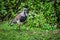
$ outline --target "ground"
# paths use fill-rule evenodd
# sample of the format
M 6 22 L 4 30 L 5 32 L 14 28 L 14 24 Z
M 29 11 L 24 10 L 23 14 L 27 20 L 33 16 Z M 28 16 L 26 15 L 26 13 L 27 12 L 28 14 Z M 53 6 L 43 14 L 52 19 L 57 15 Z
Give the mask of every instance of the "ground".
M 9 27 L 8 22 L 2 22 L 4 23 L 0 23 L 0 40 L 60 40 L 60 32 L 59 34 L 60 30 L 59 32 L 56 28 L 56 32 L 55 30 L 43 30 L 40 28 L 33 27 L 29 27 L 21 26 L 20 30 L 21 29 L 22 30 L 18 31 L 17 26 L 18 25 L 10 26 Z

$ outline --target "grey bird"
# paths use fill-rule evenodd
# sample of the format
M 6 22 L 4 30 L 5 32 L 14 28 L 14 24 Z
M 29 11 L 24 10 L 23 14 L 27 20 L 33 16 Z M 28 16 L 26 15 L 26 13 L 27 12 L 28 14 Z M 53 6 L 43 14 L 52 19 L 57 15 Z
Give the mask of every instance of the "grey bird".
M 18 24 L 18 28 L 20 31 L 20 24 L 21 22 L 25 22 L 25 21 L 27 17 L 27 13 L 28 9 L 26 8 L 24 8 L 22 12 L 17 15 L 13 20 L 13 21 L 10 22 L 10 25 L 14 25 L 12 24 L 17 23 Z

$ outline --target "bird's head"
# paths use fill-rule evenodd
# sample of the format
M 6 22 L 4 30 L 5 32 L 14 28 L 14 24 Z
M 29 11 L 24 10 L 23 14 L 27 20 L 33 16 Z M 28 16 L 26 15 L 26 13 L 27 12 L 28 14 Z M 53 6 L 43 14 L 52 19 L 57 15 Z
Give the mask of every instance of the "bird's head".
M 26 14 L 28 10 L 29 9 L 25 8 L 23 10 Z

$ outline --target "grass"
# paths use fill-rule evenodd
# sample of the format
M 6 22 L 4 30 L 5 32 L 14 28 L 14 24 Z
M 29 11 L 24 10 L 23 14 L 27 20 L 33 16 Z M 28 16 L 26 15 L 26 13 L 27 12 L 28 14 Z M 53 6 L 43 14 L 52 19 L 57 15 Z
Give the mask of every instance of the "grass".
M 0 23 L 0 40 L 60 40 L 60 35 L 57 31 L 57 34 L 55 30 L 55 33 L 54 30 L 43 30 L 40 28 L 30 27 L 26 27 L 23 25 L 21 25 L 21 29 L 20 27 L 21 31 L 18 31 L 17 24 L 13 25 L 14 26 L 10 26 L 9 27 L 8 22 L 2 22 L 4 23 Z M 56 30 L 57 30 L 57 29 L 56 28 Z

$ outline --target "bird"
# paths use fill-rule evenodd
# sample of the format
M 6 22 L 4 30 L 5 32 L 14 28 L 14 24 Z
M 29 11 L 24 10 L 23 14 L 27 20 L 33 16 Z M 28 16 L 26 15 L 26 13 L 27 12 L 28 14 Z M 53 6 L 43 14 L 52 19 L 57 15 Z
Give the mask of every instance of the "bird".
M 27 17 L 27 13 L 28 9 L 27 8 L 23 8 L 23 11 L 21 13 L 17 14 L 17 15 L 10 23 L 11 26 L 15 23 L 19 24 L 18 25 L 18 30 L 20 30 L 20 24 L 21 22 L 25 22 Z

